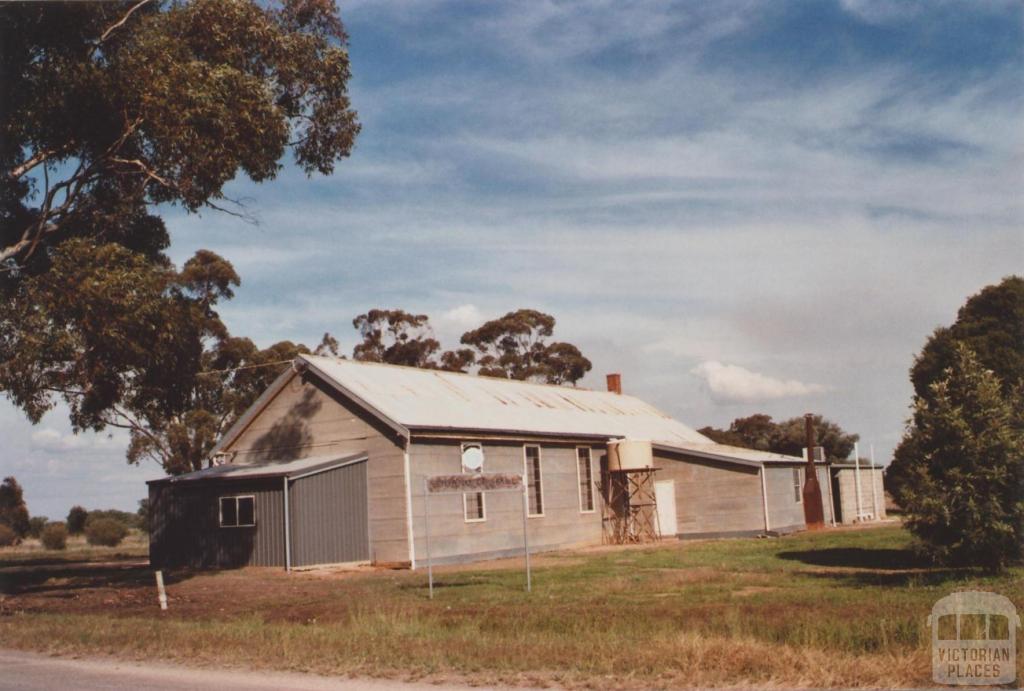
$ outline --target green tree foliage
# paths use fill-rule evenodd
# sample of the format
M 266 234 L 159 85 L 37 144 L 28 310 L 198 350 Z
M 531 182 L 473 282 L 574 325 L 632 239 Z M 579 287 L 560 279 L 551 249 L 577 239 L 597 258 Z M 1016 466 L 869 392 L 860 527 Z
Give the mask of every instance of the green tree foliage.
M 399 309 L 372 309 L 352 320 L 362 339 L 354 348 L 353 357 L 357 360 L 460 372 L 467 372 L 475 368 L 478 375 L 518 379 L 532 379 L 554 384 L 577 383 L 591 368 L 591 364 L 574 344 L 562 342 L 546 342 L 553 334 L 555 318 L 536 310 L 520 309 L 463 334 L 461 341 L 465 347 L 441 352 L 441 344 L 435 337 L 427 315 L 410 313 Z
M 69 239 L 51 252 L 53 270 L 22 279 L 0 320 L 0 388 L 36 422 L 61 398 L 68 406 L 75 430 L 115 427 L 129 430 L 128 461 L 156 460 L 169 474 L 201 469 L 218 438 L 298 353 L 310 352 L 304 345 L 281 342 L 260 350 L 247 338 L 231 337 L 215 309 L 220 300 L 231 298 L 239 279 L 230 263 L 209 251 L 201 250 L 177 272 L 168 261 L 157 267 L 137 253 L 115 244 L 96 245 L 85 239 Z M 67 300 L 68 293 L 80 299 Z
M 915 400 L 931 401 L 934 384 L 944 378 L 946 371 L 955 363 L 958 345 L 964 344 L 974 352 L 981 366 L 991 371 L 999 379 L 1004 395 L 1024 384 L 1024 277 L 1010 276 L 995 285 L 988 286 L 969 298 L 958 312 L 957 318 L 951 326 L 939 328 L 931 335 L 911 368 L 910 376 L 915 392 Z M 894 452 L 893 460 L 886 472 L 886 486 L 898 503 L 905 504 L 904 491 L 915 480 L 916 474 L 914 466 L 922 457 L 913 435 L 906 435 Z
M 924 551 L 939 563 L 1000 568 L 1020 558 L 1024 531 L 1024 396 L 1020 387 L 1004 393 L 1002 383 L 966 345 L 956 344 L 951 365 L 945 369 L 943 377 L 931 385 L 928 397 L 916 396 L 913 415 L 901 447 L 910 474 L 901 494 L 909 529 L 917 536 Z
M 946 371 L 956 360 L 957 344 L 965 344 L 973 351 L 983 367 L 992 371 L 1001 382 L 1005 392 L 1024 382 L 1024 278 L 1011 275 L 996 285 L 988 286 L 969 298 L 958 312 L 957 318 L 951 327 L 936 329 L 916 359 L 911 371 L 911 379 L 917 396 L 927 399 L 931 396 L 932 385 L 944 377 Z
M 563 342 L 550 343 L 546 340 L 553 335 L 556 320 L 553 316 L 531 309 L 520 309 L 485 323 L 480 328 L 464 333 L 460 341 L 477 353 L 474 359 L 479 375 L 523 380 L 532 379 L 554 384 L 576 383 L 592 368 L 592 364 L 575 345 Z
M 112 243 L 98 245 L 87 239 L 69 239 L 51 252 L 52 270 L 22 279 L 0 312 L 0 386 L 34 423 L 61 398 L 67 403 L 74 428 L 100 430 L 109 425 L 135 430 L 168 412 L 187 409 L 190 392 L 194 389 L 196 372 L 200 369 L 204 341 L 224 335 L 224 328 L 212 308 L 220 297 L 231 297 L 230 286 L 239 283 L 229 263 L 210 253 L 199 253 L 178 273 L 168 262 L 158 267 L 139 254 Z M 196 273 L 217 273 L 218 279 L 207 284 L 196 279 Z
M 719 443 L 801 457 L 806 443 L 806 424 L 804 416 L 795 417 L 776 423 L 769 415 L 755 414 L 747 417 L 735 419 L 727 430 L 707 426 L 697 431 Z M 848 433 L 837 424 L 819 415 L 813 415 L 816 444 L 822 446 L 828 461 L 840 461 L 846 459 L 854 449 L 854 445 L 859 439 L 859 435 Z
M 350 72 L 345 33 L 333 2 L 326 0 L 288 0 L 264 3 L 239 0 L 145 1 L 135 2 L 6 4 L 0 11 L 0 42 L 3 46 L 0 136 L 0 261 L 25 269 L 36 269 L 47 260 L 45 249 L 75 235 L 122 243 L 139 251 L 164 237 L 163 223 L 147 211 L 152 204 L 173 203 L 194 211 L 223 199 L 223 185 L 241 172 L 258 182 L 275 178 L 286 150 L 307 173 L 331 173 L 336 161 L 349 155 L 360 126 L 346 94 Z
M 28 534 L 30 527 L 29 513 L 24 500 L 22 488 L 14 477 L 8 476 L 0 484 L 0 523 L 9 527 L 19 539 L 24 537 Z
M 32 516 L 29 520 L 29 524 L 28 537 L 39 538 L 43 529 L 49 521 L 48 517 L 44 516 Z
M 66 526 L 62 523 L 57 522 L 45 525 L 41 530 L 40 539 L 44 547 L 51 550 L 65 550 L 68 533 Z
M 138 517 L 137 513 L 114 509 L 97 509 L 88 512 L 88 517 L 85 524 L 86 532 L 91 524 L 100 520 L 112 520 L 120 524 L 129 529 L 138 527 Z
M 112 547 L 119 545 L 127 535 L 128 529 L 123 523 L 111 518 L 100 518 L 88 522 L 85 529 L 86 539 L 89 545 L 108 546 Z
M 289 362 L 300 354 L 311 352 L 306 346 L 285 341 L 260 350 L 250 339 L 227 336 L 213 343 L 201 353 L 196 375 L 180 406 L 159 410 L 131 428 L 131 437 L 127 455 L 129 462 L 154 461 L 172 475 L 202 469 L 218 440 L 264 390 L 289 366 Z
M 373 309 L 353 319 L 353 324 L 363 340 L 354 347 L 353 356 L 356 360 L 434 369 L 438 366 L 437 353 L 440 349 L 440 343 L 433 335 L 428 316 L 423 314 L 415 315 L 399 309 Z
M 147 535 L 151 533 L 151 513 L 150 500 L 147 498 L 139 500 L 138 505 L 136 521 L 136 525 L 141 531 Z
M 359 126 L 347 95 L 349 68 L 345 34 L 334 3 L 327 0 L 142 2 L 8 4 L 0 7 L 0 351 L 0 389 L 35 422 L 60 399 L 68 403 L 75 431 L 116 426 L 131 430 L 130 460 L 155 458 L 171 470 L 194 469 L 212 440 L 251 399 L 249 386 L 265 386 L 265 376 L 227 373 L 221 381 L 200 371 L 265 363 L 269 357 L 290 357 L 301 347 L 281 343 L 264 352 L 242 339 L 231 339 L 214 310 L 218 300 L 229 299 L 239 280 L 230 264 L 212 252 L 200 251 L 177 272 L 163 253 L 170 241 L 155 205 L 180 205 L 190 212 L 223 206 L 223 185 L 241 173 L 258 182 L 274 178 L 287 151 L 308 174 L 331 172 L 336 162 L 349 155 Z
M 66 521 L 66 526 L 70 535 L 79 535 L 84 531 L 85 525 L 89 515 L 87 510 L 77 504 L 70 509 Z

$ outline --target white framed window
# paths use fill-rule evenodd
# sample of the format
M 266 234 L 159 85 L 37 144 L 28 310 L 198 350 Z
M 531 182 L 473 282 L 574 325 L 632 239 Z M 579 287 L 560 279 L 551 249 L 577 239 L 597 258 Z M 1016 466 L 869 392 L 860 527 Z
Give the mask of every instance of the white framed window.
M 477 443 L 462 443 L 461 448 L 462 468 L 464 473 L 483 473 L 484 457 L 482 444 Z M 464 522 L 482 522 L 486 520 L 486 510 L 485 493 L 481 492 L 472 493 L 463 493 L 464 513 Z
M 544 505 L 542 479 L 542 469 L 541 448 L 537 445 L 524 445 L 524 475 L 527 483 L 528 505 L 528 516 L 533 517 L 539 517 L 544 515 Z
M 795 503 L 802 503 L 802 490 L 803 484 L 802 475 L 799 467 L 794 467 L 792 470 L 792 478 L 794 494 Z
M 233 495 L 219 497 L 219 523 L 221 527 L 254 527 L 256 523 L 255 514 L 255 495 Z
M 576 447 L 580 513 L 594 513 L 595 505 L 592 458 L 591 449 L 587 447 Z

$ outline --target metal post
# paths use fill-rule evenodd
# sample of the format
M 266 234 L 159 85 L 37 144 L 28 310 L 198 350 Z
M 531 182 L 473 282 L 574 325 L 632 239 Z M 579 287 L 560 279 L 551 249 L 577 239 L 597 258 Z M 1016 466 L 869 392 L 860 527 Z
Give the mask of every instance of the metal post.
M 875 463 L 874 448 L 872 443 L 869 447 L 870 451 L 871 473 L 872 503 L 874 516 L 874 520 L 879 520 L 880 516 L 878 509 L 877 492 L 876 486 L 877 482 L 876 472 L 878 472 Z
M 760 469 L 760 475 L 762 494 L 764 521 L 765 534 L 769 533 L 770 529 L 769 512 L 767 496 L 766 477 L 766 468 L 763 462 Z
M 291 567 L 290 532 L 289 496 L 288 476 L 283 477 L 284 525 L 285 551 L 286 571 L 290 571 Z
M 831 465 L 826 461 L 824 466 L 827 485 L 829 506 L 830 521 L 831 527 L 836 527 L 835 508 L 835 502 L 833 493 L 832 482 Z
M 856 441 L 854 445 L 855 463 L 855 481 L 856 495 L 857 521 L 860 522 L 863 518 L 863 511 L 860 470 L 859 455 L 859 447 Z
M 526 585 L 527 592 L 532 592 L 531 572 L 528 533 L 528 487 L 524 473 L 523 480 L 522 504 L 524 548 L 526 571 Z
M 429 499 L 428 482 L 427 477 L 424 477 L 424 513 L 425 535 L 425 545 L 427 557 L 428 575 L 429 598 L 433 599 L 433 589 L 432 562 L 430 548 L 429 515 Z

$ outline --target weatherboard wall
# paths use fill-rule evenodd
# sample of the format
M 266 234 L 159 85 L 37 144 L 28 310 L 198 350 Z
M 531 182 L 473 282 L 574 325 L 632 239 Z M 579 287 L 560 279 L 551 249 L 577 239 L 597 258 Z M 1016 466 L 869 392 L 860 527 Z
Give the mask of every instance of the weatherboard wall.
M 467 522 L 462 495 L 431 495 L 429 499 L 430 558 L 436 563 L 451 563 L 521 554 L 523 547 L 522 493 L 518 492 L 485 493 L 485 520 Z M 531 551 L 541 551 L 580 545 L 600 543 L 602 534 L 599 489 L 600 457 L 605 451 L 604 445 L 592 446 L 595 511 L 581 512 L 577 467 L 576 444 L 538 443 L 541 448 L 543 515 L 527 518 Z M 424 477 L 461 473 L 461 441 L 440 441 L 415 441 L 409 447 L 412 482 L 412 503 L 417 567 L 426 565 L 426 533 Z M 527 441 L 483 441 L 484 472 L 524 473 L 524 445 Z
M 767 495 L 770 531 L 786 533 L 806 528 L 802 491 L 805 481 L 805 465 L 795 463 L 790 465 L 767 465 L 765 480 Z M 816 466 L 816 472 L 821 491 L 824 520 L 826 524 L 831 522 L 832 510 L 828 485 L 828 473 L 824 466 Z M 794 470 L 799 474 L 799 501 L 797 487 L 793 478 Z
M 254 463 L 292 460 L 312 456 L 366 452 L 369 458 L 367 467 L 369 531 L 371 536 L 370 559 L 375 562 L 404 562 L 409 560 L 404 463 L 404 452 L 401 440 L 392 430 L 368 414 L 338 391 L 314 376 L 295 374 L 223 451 L 234 454 L 233 462 Z
M 757 467 L 712 461 L 681 453 L 656 450 L 654 455 L 655 481 L 674 480 L 675 486 L 678 536 L 683 537 L 707 537 L 761 534 L 764 530 L 764 515 L 761 497 L 761 485 Z
M 867 520 L 869 516 L 885 518 L 885 500 L 881 469 L 873 469 L 865 467 L 860 470 L 861 496 L 861 512 Z M 832 471 L 836 474 L 837 480 L 833 487 L 838 489 L 841 504 L 840 513 L 843 524 L 850 524 L 855 523 L 858 515 L 857 508 L 857 491 L 856 470 L 852 468 L 837 468 Z M 872 496 L 872 480 L 875 484 L 875 496 Z

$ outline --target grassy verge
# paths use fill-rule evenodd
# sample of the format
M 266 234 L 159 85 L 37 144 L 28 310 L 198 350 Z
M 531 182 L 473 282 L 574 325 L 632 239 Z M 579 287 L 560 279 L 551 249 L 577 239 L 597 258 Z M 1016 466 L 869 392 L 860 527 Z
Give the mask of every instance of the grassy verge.
M 930 569 L 916 562 L 899 527 L 795 536 L 774 540 L 734 540 L 548 557 L 536 574 L 533 594 L 522 593 L 522 573 L 515 568 L 441 571 L 436 600 L 427 600 L 423 573 L 382 573 L 333 577 L 318 574 L 287 575 L 267 570 L 178 575 L 171 587 L 171 613 L 160 616 L 147 589 L 144 605 L 70 614 L 59 607 L 17 608 L 36 593 L 9 588 L 7 616 L 0 617 L 0 645 L 57 652 L 106 653 L 143 658 L 347 674 L 578 686 L 917 686 L 930 684 L 929 639 L 925 619 L 934 601 L 955 589 L 976 588 L 1001 592 L 1020 604 L 1024 598 L 1024 570 L 991 577 L 977 572 Z
M 0 567 L 39 565 L 44 564 L 77 563 L 110 560 L 139 559 L 148 557 L 148 537 L 133 529 L 118 547 L 89 546 L 84 536 L 70 536 L 67 541 L 67 547 L 63 550 L 50 550 L 45 548 L 38 539 L 28 539 L 16 546 L 0 548 Z

